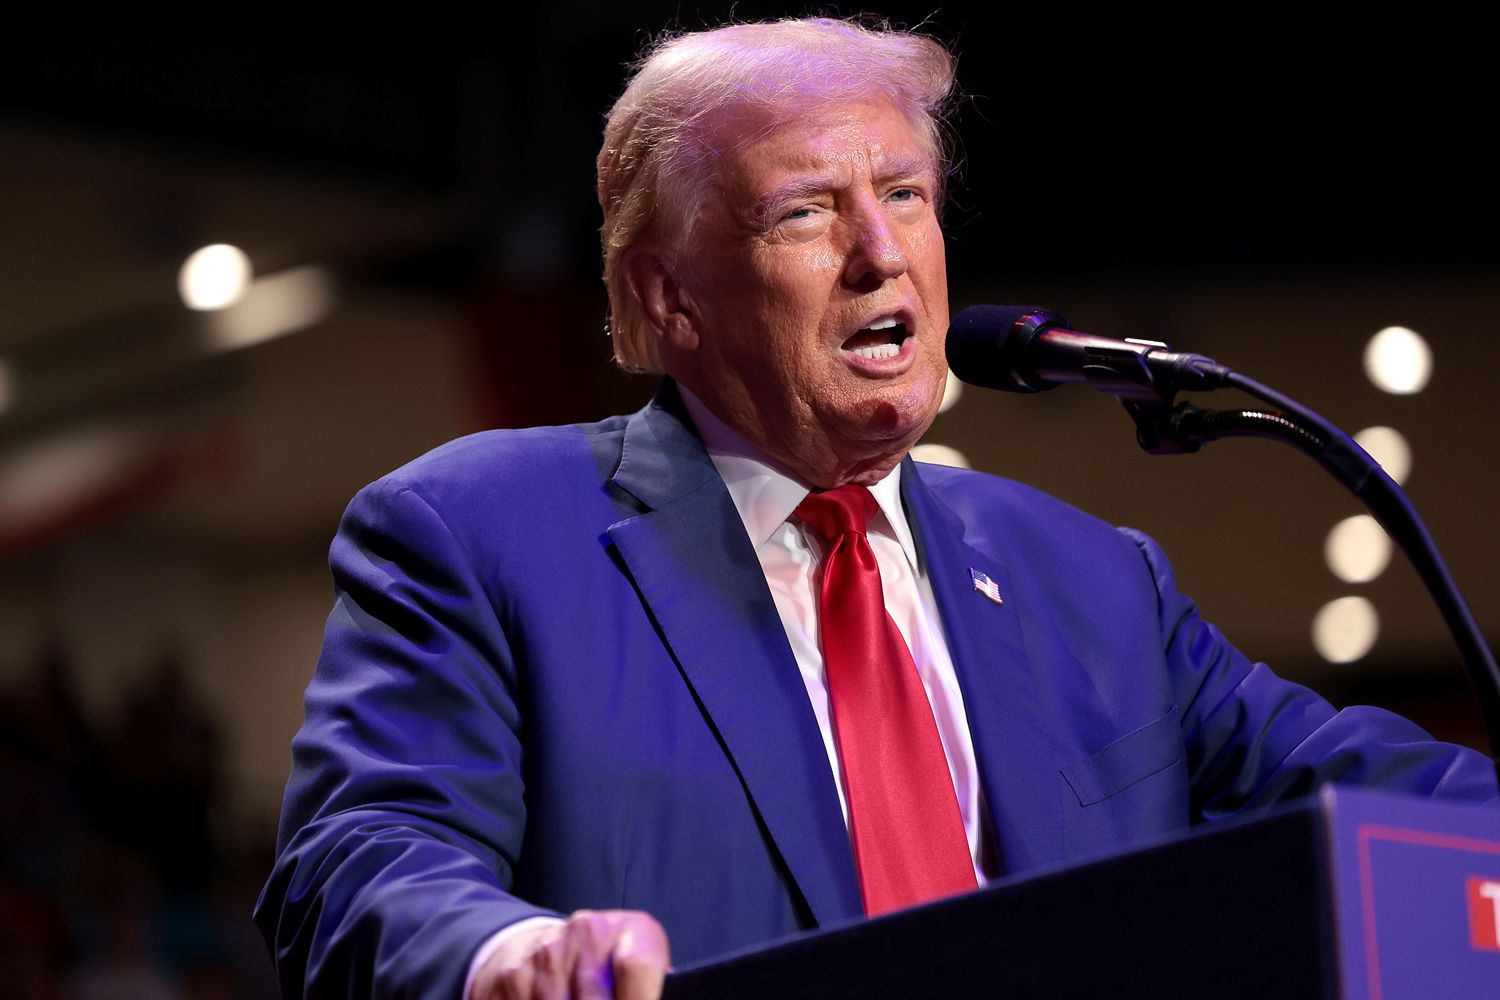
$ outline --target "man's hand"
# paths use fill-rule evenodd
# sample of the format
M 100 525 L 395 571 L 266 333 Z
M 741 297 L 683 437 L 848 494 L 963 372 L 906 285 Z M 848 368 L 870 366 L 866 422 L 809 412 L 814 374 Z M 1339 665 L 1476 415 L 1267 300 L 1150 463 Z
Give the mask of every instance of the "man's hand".
M 564 923 L 539 926 L 504 942 L 476 973 L 469 1000 L 515 1000 L 576 998 L 580 1000 L 612 997 L 621 1000 L 658 1000 L 671 961 L 666 933 L 654 918 L 642 911 L 578 911 L 574 912 Z

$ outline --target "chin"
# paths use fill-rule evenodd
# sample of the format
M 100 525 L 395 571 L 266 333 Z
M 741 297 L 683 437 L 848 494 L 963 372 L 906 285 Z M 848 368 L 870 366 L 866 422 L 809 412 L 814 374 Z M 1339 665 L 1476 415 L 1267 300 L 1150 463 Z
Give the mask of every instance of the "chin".
M 872 407 L 863 408 L 858 415 L 848 414 L 840 435 L 832 442 L 835 454 L 839 456 L 831 478 L 837 482 L 817 484 L 826 488 L 848 482 L 870 485 L 882 479 L 901 462 L 930 426 L 936 411 L 935 405 L 917 414 L 906 413 L 888 401 L 881 401 Z
M 885 388 L 860 401 L 851 414 L 846 414 L 847 422 L 844 429 L 851 438 L 902 449 L 903 454 L 924 435 L 936 416 L 941 397 L 942 382 L 925 379 L 920 383 Z

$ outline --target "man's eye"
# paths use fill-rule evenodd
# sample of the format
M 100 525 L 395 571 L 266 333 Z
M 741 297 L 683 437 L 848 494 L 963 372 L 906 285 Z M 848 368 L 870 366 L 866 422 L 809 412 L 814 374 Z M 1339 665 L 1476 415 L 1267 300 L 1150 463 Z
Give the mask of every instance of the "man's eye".
M 899 188 L 887 195 L 887 200 L 890 201 L 902 202 L 916 200 L 920 197 L 919 192 L 911 188 Z

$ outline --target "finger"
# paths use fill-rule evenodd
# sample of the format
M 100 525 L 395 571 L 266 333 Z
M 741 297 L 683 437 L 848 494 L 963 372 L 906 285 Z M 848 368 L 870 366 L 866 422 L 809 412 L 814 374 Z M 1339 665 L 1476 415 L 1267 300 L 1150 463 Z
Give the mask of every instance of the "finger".
M 558 922 L 537 927 L 511 938 L 500 946 L 480 970 L 474 985 L 473 1000 L 528 1000 L 532 995 L 537 972 L 533 964 L 535 951 L 561 934 L 562 924 Z
M 568 920 L 567 933 L 573 938 L 574 958 L 570 980 L 571 996 L 577 1000 L 609 1000 L 615 994 L 610 961 L 619 922 L 616 914 L 606 912 L 576 911 Z
M 670 951 L 665 931 L 655 919 L 643 914 L 629 914 L 630 919 L 618 934 L 613 954 L 612 969 L 617 1000 L 659 1000 L 663 987 L 665 975 L 670 965 Z
M 572 973 L 576 957 L 574 936 L 565 927 L 563 932 L 533 953 L 530 963 L 534 975 L 529 996 L 533 1000 L 568 1000 Z
M 494 981 L 490 996 L 500 1000 L 527 1000 L 531 997 L 534 980 L 534 972 L 529 962 L 504 970 Z

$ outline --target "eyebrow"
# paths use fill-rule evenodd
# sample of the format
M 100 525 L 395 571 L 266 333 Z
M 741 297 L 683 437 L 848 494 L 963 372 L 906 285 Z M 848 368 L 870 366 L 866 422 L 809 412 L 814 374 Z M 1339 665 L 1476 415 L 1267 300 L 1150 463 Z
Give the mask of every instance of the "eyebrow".
M 761 218 L 769 218 L 781 205 L 826 192 L 840 185 L 840 178 L 831 173 L 798 177 L 774 188 L 758 201 L 758 211 Z M 875 178 L 877 185 L 900 179 L 922 177 L 934 183 L 937 179 L 937 168 L 928 157 L 918 155 L 891 157 L 883 162 Z
M 781 205 L 823 193 L 837 186 L 839 180 L 831 174 L 816 175 L 799 177 L 780 185 L 773 189 L 760 199 L 758 205 L 759 214 L 763 217 L 768 217 L 774 214 Z

